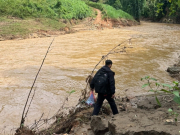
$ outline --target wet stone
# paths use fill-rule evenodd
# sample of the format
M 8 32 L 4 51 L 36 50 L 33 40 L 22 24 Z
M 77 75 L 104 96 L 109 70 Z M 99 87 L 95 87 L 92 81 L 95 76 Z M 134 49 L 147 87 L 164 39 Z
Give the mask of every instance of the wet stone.
M 101 117 L 97 116 L 92 116 L 91 118 L 91 122 L 90 126 L 91 124 L 91 129 L 92 129 L 95 135 L 103 135 L 107 132 L 109 131 L 108 128 L 108 121 L 102 119 Z
M 180 67 L 168 67 L 167 72 L 169 72 L 171 74 L 178 74 L 180 71 Z

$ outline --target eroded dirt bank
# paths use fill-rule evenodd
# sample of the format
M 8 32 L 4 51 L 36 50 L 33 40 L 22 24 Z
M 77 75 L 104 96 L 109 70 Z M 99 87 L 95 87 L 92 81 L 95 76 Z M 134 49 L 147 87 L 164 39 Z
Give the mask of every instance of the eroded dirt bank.
M 59 28 L 54 29 L 48 27 L 51 27 L 47 25 L 46 28 L 40 27 L 41 26 L 38 26 L 43 22 L 39 21 L 42 19 L 37 19 L 33 21 L 31 20 L 24 20 L 12 17 L 9 22 L 0 22 L 1 25 L 8 26 L 9 24 L 9 27 L 15 23 L 15 22 L 20 23 L 26 23 L 23 25 L 28 25 L 27 22 L 33 26 L 29 26 L 29 30 L 31 30 L 31 32 L 24 32 L 23 36 L 21 33 L 20 35 L 11 33 L 11 28 L 8 32 L 4 30 L 6 34 L 4 34 L 0 35 L 0 41 L 11 40 L 21 40 L 30 38 L 36 38 L 53 37 L 55 36 L 68 34 L 78 32 L 84 30 L 97 30 L 107 28 L 118 28 L 128 26 L 132 26 L 140 24 L 138 23 L 134 20 L 118 19 L 102 19 L 101 11 L 97 9 L 94 9 L 97 11 L 97 15 L 96 17 L 92 17 L 86 18 L 82 20 L 78 20 L 74 19 L 68 20 L 60 19 L 59 21 L 59 25 L 62 27 L 58 29 Z M 19 29 L 21 28 L 17 28 L 14 26 L 13 29 L 15 31 Z M 38 30 L 37 28 L 33 30 L 30 29 L 34 29 L 31 27 L 38 27 L 40 28 Z
M 172 96 L 168 95 L 163 95 L 158 97 L 160 102 L 162 106 L 158 106 L 154 96 L 151 95 L 147 96 L 138 96 L 130 99 L 126 97 L 120 99 L 116 99 L 116 103 L 118 107 L 119 113 L 113 117 L 110 107 L 106 102 L 103 106 L 100 112 L 100 116 L 91 116 L 94 107 L 88 107 L 85 105 L 81 105 L 81 108 L 77 109 L 76 112 L 70 111 L 69 115 L 61 119 L 61 121 L 58 121 L 58 115 L 55 122 L 56 123 L 52 124 L 48 129 L 35 134 L 44 135 L 42 134 L 51 135 L 51 134 L 58 135 L 115 135 L 179 135 L 179 118 L 177 123 L 174 121 L 175 117 L 169 114 L 167 109 L 171 108 L 174 112 L 180 113 L 180 109 L 179 109 L 177 104 L 172 101 Z M 27 135 L 34 135 L 32 133 Z M 20 133 L 16 135 L 21 135 Z

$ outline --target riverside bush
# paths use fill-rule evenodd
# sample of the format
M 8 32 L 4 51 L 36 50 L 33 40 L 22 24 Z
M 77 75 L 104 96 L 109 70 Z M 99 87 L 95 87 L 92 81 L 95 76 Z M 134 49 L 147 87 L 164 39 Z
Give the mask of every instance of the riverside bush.
M 102 17 L 106 18 L 110 18 L 114 19 L 123 18 L 131 20 L 135 19 L 132 17 L 132 16 L 125 12 L 119 9 L 120 10 L 117 10 L 113 7 L 109 5 L 100 3 L 90 2 L 91 1 L 87 2 L 86 3 L 90 6 L 96 8 L 102 11 L 102 12 L 104 16 Z
M 54 18 L 73 19 L 82 19 L 91 15 L 92 11 L 91 8 L 82 1 L 80 0 L 36 0 L 0 0 L 0 16 L 10 16 L 22 18 L 33 17 L 38 18 L 36 17 Z

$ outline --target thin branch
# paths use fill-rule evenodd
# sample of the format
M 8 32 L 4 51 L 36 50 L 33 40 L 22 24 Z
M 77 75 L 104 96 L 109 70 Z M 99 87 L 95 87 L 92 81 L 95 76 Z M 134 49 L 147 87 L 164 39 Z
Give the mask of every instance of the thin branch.
M 37 73 L 31 88 L 28 95 L 25 105 L 23 111 L 21 120 L 20 127 L 21 129 L 23 127 L 25 120 L 24 114 L 27 106 L 28 100 L 29 102 L 30 95 L 32 91 L 38 76 L 40 72 L 45 60 L 51 46 L 54 41 L 54 37 L 50 45 L 49 46 L 44 58 L 40 67 Z M 26 115 L 27 117 L 27 114 Z
M 104 55 L 94 68 L 92 71 L 91 76 L 93 74 L 97 66 L 110 54 L 111 54 L 112 51 L 124 43 L 128 41 L 131 41 L 132 38 L 129 39 L 124 41 L 116 46 L 112 49 L 105 55 Z
M 45 113 L 43 113 L 37 123 L 36 121 L 35 124 L 36 125 L 33 129 L 32 127 L 32 130 L 37 127 L 38 124 L 41 120 L 44 114 Z M 34 125 L 33 124 L 33 126 L 34 126 Z
M 35 93 L 37 86 L 34 90 L 34 92 L 29 105 L 26 113 L 24 117 L 25 118 L 26 117 L 28 112 L 33 99 L 35 95 Z
M 98 62 L 92 71 L 90 76 L 92 76 L 97 66 L 107 57 L 108 57 L 109 54 L 112 54 L 112 51 L 116 49 L 116 48 L 120 46 L 126 42 L 129 41 L 129 44 L 131 44 L 131 39 L 133 38 L 130 38 L 126 40 L 119 44 L 109 51 L 106 55 L 102 56 L 101 60 Z M 84 100 L 86 98 L 87 90 L 89 78 L 87 80 L 86 88 L 85 86 L 84 93 L 83 92 L 84 95 Z M 126 47 L 124 47 L 123 49 L 124 51 Z
M 38 129 L 39 128 L 49 121 L 50 120 L 55 118 L 64 107 L 64 106 L 66 102 L 67 101 L 68 101 L 69 96 L 70 98 L 71 93 L 68 94 L 68 95 L 63 102 L 63 103 L 56 113 L 51 117 L 48 119 L 49 118 L 45 119 L 40 119 L 43 117 L 40 118 L 38 122 L 36 122 L 33 124 L 32 125 L 30 128 L 32 128 L 33 131 L 36 127 Z M 35 127 L 32 126 L 36 125 L 35 126 Z M 40 123 L 41 121 L 42 123 Z M 44 122 L 42 122 L 42 121 L 43 121 Z

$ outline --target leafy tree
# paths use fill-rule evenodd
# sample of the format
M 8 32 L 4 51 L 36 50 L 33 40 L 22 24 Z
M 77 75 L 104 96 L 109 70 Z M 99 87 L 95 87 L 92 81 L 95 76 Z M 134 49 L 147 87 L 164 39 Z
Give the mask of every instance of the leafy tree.
M 117 9 L 121 9 L 122 7 L 120 0 L 116 0 L 114 4 L 112 5 Z
M 170 12 L 169 14 L 171 14 L 169 15 L 176 14 L 177 10 L 180 9 L 180 0 L 168 0 L 170 2 L 168 3 L 172 3 L 171 4 L 169 8 Z
M 143 3 L 146 1 L 144 0 L 120 0 L 120 1 L 122 5 L 122 10 L 123 10 L 133 16 L 134 16 L 134 18 L 138 21 L 140 21 L 141 13 L 143 5 Z

